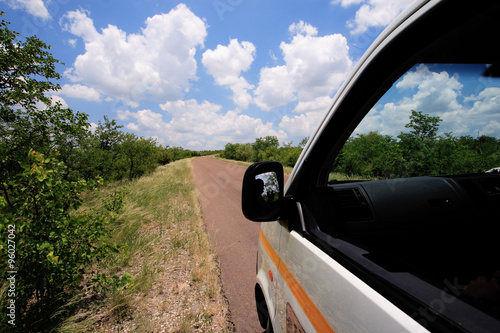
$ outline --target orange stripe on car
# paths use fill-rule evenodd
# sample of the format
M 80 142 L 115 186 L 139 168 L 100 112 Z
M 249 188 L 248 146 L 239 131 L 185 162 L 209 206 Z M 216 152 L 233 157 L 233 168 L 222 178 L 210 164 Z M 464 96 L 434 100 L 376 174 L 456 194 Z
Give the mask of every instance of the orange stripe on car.
M 301 307 L 302 309 L 317 332 L 335 332 L 319 310 L 298 282 L 286 265 L 281 259 L 261 230 L 259 237 L 264 248 L 283 278 L 285 282 Z

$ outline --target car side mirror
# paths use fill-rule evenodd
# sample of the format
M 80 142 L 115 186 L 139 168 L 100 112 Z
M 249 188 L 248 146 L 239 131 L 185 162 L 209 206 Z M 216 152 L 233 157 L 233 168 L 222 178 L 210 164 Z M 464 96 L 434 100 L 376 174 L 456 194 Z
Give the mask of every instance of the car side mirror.
M 283 198 L 283 187 L 284 181 L 282 165 L 278 162 L 259 162 L 251 165 L 246 171 L 243 179 L 242 192 L 242 210 L 245 217 L 251 221 L 260 222 L 266 222 L 278 220 L 282 212 Z

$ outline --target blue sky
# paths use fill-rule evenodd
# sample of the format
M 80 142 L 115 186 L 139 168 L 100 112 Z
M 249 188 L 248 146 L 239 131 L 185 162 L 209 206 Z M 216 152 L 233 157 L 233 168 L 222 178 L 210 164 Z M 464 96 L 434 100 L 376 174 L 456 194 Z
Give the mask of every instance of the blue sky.
M 412 0 L 311 0 L 307 1 L 219 0 L 197 1 L 145 0 L 91 0 L 78 2 L 70 0 L 0 0 L 0 10 L 7 12 L 2 19 L 11 22 L 11 29 L 20 32 L 21 38 L 35 34 L 51 47 L 54 56 L 66 65 L 57 67 L 63 77 L 60 81 L 61 90 L 52 93 L 53 98 L 74 110 L 89 113 L 89 121 L 95 125 L 105 115 L 123 125 L 125 130 L 146 137 L 155 137 L 160 144 L 198 150 L 223 148 L 227 142 L 252 142 L 258 137 L 274 135 L 283 143 L 292 141 L 296 146 L 302 138 L 311 135 L 327 111 L 334 95 L 359 58 L 388 23 L 409 4 Z

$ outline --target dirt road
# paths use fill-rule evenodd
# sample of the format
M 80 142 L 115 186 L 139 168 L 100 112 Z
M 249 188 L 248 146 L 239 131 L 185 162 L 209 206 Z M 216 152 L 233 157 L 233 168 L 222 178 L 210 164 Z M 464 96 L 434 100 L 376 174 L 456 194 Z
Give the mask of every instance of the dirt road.
M 249 222 L 243 215 L 241 211 L 241 187 L 243 177 L 246 167 L 221 161 L 211 156 L 197 158 L 192 160 L 194 178 L 199 194 L 203 218 L 220 261 L 222 279 L 224 290 L 229 302 L 229 308 L 237 332 L 263 332 L 259 325 L 254 298 L 255 270 L 259 228 L 259 223 Z

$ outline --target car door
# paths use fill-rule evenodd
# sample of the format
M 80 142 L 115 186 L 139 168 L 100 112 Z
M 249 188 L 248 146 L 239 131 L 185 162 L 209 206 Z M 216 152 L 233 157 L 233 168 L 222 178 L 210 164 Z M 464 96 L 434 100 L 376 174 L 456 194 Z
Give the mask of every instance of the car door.
M 487 2 L 476 5 L 459 1 L 425 2 L 406 18 L 388 28 L 387 35 L 380 37 L 358 65 L 357 70 L 338 93 L 331 111 L 306 147 L 284 192 L 295 204 L 298 223 L 289 223 L 289 232 L 281 233 L 280 254 L 285 278 L 278 283 L 278 315 L 282 329 L 292 310 L 304 331 L 368 332 L 447 331 L 498 331 L 500 325 L 495 285 L 497 277 L 496 237 L 493 230 L 500 205 L 500 179 L 491 172 L 500 161 L 500 132 L 496 126 L 500 123 L 500 104 L 499 53 L 488 37 L 500 31 L 498 21 L 499 3 Z M 491 290 L 486 296 L 471 291 L 487 284 Z
M 277 315 L 282 333 L 291 326 L 299 332 L 428 332 L 424 328 L 394 305 L 375 291 L 317 246 L 295 231 L 290 232 L 286 229 L 281 233 L 280 248 L 280 274 L 277 280 Z
M 500 163 L 500 53 L 492 38 L 500 33 L 500 4 L 496 1 L 473 3 L 462 1 L 420 1 L 415 3 L 375 41 L 335 97 L 332 108 L 306 146 L 295 167 L 284 190 L 273 205 L 250 219 L 270 222 L 278 232 L 273 235 L 272 260 L 278 273 L 274 280 L 275 331 L 307 332 L 451 332 L 500 332 L 500 270 L 498 266 L 496 225 L 500 211 L 500 175 L 494 172 Z M 254 205 L 243 210 L 250 216 Z M 267 245 L 265 231 L 261 240 Z

